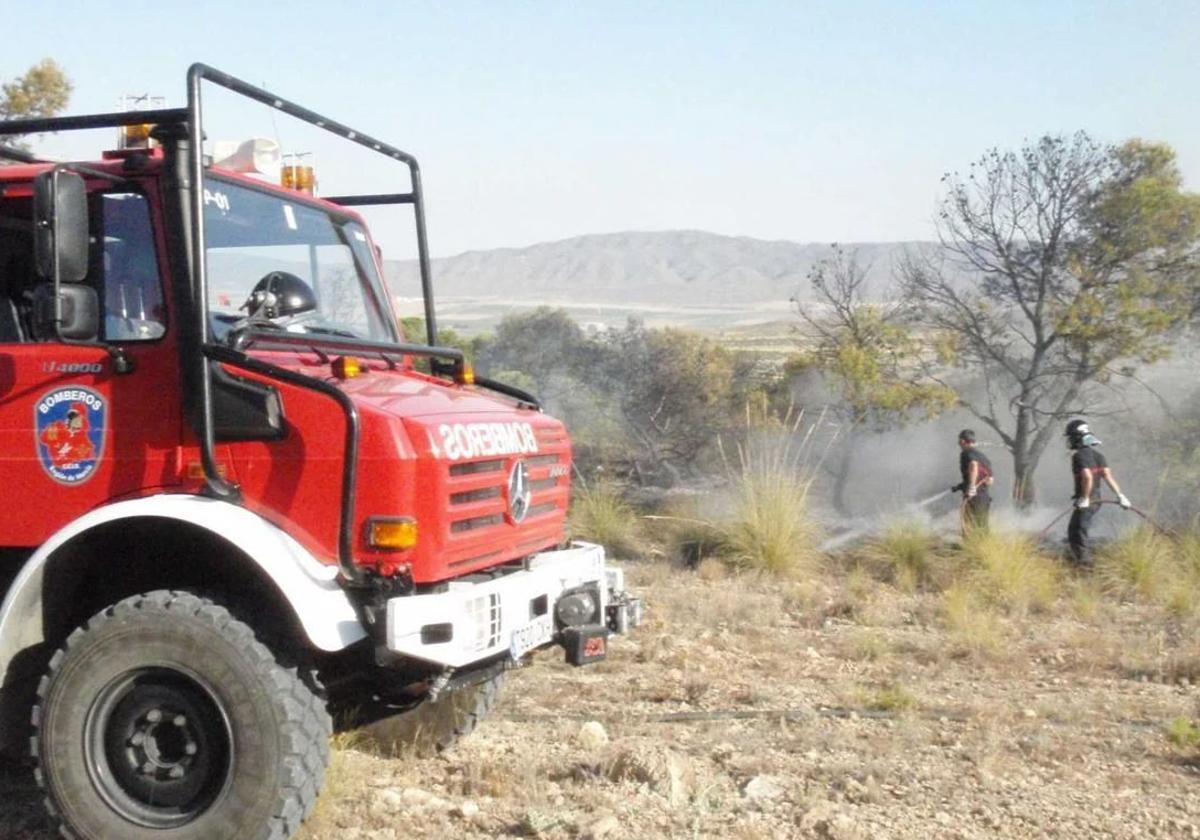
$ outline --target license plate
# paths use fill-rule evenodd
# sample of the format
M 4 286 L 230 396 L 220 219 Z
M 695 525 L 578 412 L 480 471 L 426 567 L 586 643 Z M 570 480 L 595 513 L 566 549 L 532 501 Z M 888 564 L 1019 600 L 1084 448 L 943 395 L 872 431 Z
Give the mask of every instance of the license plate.
M 552 617 L 548 614 L 537 618 L 526 625 L 513 631 L 510 641 L 509 649 L 513 659 L 519 659 L 531 650 L 552 640 L 554 632 L 553 621 Z

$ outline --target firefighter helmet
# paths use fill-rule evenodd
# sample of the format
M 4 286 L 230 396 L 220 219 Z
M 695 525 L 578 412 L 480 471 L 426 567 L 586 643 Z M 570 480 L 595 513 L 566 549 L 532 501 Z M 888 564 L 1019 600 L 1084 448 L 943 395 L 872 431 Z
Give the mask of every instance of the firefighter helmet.
M 1077 449 L 1088 446 L 1098 445 L 1102 442 L 1092 434 L 1086 421 L 1082 419 L 1075 419 L 1068 423 L 1064 433 L 1068 440 L 1068 446 L 1072 449 Z
M 317 300 L 312 288 L 301 278 L 288 272 L 280 271 L 272 271 L 259 280 L 243 308 L 248 310 L 250 317 L 272 319 L 297 315 L 317 309 Z

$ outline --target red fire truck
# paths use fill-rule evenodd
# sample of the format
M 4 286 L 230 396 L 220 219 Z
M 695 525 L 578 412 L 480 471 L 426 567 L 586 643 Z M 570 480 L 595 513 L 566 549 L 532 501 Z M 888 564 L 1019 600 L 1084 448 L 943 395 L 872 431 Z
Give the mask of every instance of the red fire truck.
M 189 69 L 187 107 L 0 123 L 0 214 L 0 741 L 9 749 L 28 745 L 53 818 L 68 835 L 84 838 L 287 838 L 299 827 L 320 789 L 333 725 L 426 734 L 445 747 L 489 709 L 504 673 L 541 648 L 558 643 L 574 665 L 602 659 L 609 637 L 639 623 L 642 609 L 597 545 L 564 542 L 571 462 L 569 435 L 527 392 L 475 376 L 459 350 L 438 345 L 418 164 L 392 146 L 202 64 Z M 205 149 L 202 93 L 216 86 L 262 103 L 376 153 L 407 170 L 402 192 L 315 198 L 310 173 L 288 171 L 284 186 L 212 162 Z M 412 206 L 424 301 L 426 343 L 406 339 L 398 328 L 378 251 L 356 207 L 384 204 Z M 89 163 L 46 162 L 3 142 L 5 137 L 107 127 L 136 140 Z

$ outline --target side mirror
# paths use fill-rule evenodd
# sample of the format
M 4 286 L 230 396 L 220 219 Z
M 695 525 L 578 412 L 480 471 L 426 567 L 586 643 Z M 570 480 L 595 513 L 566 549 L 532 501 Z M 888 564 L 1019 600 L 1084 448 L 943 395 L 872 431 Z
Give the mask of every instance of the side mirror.
M 40 338 L 55 339 L 78 342 L 95 342 L 99 336 L 100 314 L 98 295 L 90 286 L 76 284 L 60 286 L 56 303 L 53 285 L 48 283 L 39 286 L 35 292 L 34 301 L 34 311 L 35 331 Z M 56 308 L 59 322 L 55 331 Z
M 35 179 L 34 188 L 35 249 L 38 274 L 45 279 L 53 280 L 56 259 L 58 266 L 58 278 L 61 282 L 76 283 L 83 280 L 88 272 L 88 218 L 86 185 L 83 178 L 76 174 L 56 169 L 42 174 Z

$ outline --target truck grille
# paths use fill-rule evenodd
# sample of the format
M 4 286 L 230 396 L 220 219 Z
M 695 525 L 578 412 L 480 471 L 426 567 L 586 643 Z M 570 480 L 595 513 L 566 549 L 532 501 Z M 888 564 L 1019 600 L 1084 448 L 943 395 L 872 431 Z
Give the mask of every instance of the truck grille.
M 496 535 L 504 533 L 520 536 L 523 531 L 532 530 L 554 518 L 556 514 L 565 515 L 569 491 L 569 471 L 570 457 L 564 435 L 552 442 L 562 447 L 562 451 L 542 453 L 522 458 L 529 472 L 530 506 L 523 521 L 516 526 L 507 518 L 508 508 L 507 487 L 511 469 L 517 458 L 489 459 L 450 464 L 446 468 L 446 484 L 450 539 L 475 539 L 483 534 Z M 552 443 L 539 437 L 539 445 Z M 466 556 L 476 556 L 480 553 L 476 550 Z
M 456 533 L 474 530 L 500 524 L 503 522 L 503 516 L 499 514 L 488 515 L 456 520 L 451 523 L 451 532 Z

